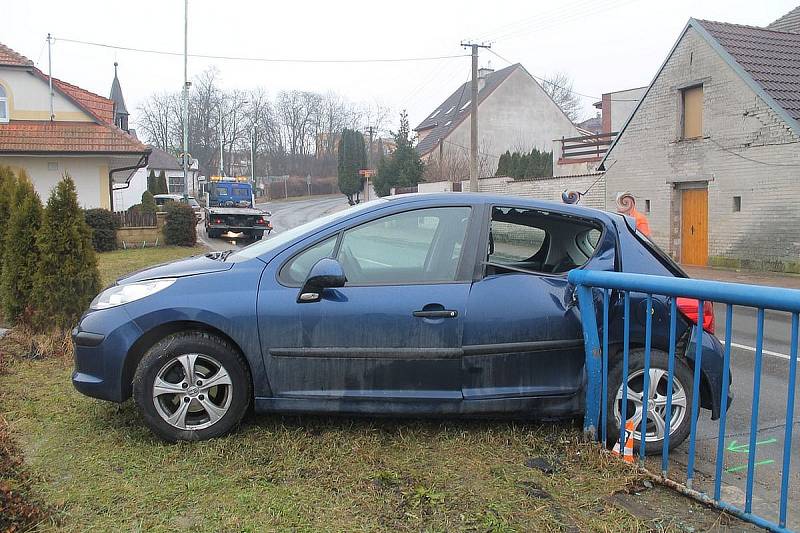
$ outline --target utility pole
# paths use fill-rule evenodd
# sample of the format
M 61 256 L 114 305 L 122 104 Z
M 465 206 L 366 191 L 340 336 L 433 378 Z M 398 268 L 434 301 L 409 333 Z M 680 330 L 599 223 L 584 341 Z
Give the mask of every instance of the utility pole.
M 224 151 L 223 128 L 223 122 L 221 105 L 220 103 L 219 112 L 219 130 L 218 132 L 220 149 L 219 160 L 219 169 L 220 177 L 225 176 L 224 165 Z
M 182 99 L 183 145 L 182 164 L 183 168 L 184 188 L 184 199 L 188 202 L 188 168 L 189 162 L 188 139 L 188 93 L 189 89 L 188 72 L 188 0 L 184 0 L 185 11 L 184 24 L 184 79 Z
M 461 47 L 471 47 L 472 74 L 471 87 L 471 113 L 470 122 L 471 126 L 470 135 L 470 192 L 478 192 L 478 100 L 478 48 L 491 48 L 491 44 L 479 44 L 468 42 L 462 42 Z
M 373 152 L 373 143 L 374 127 L 369 125 L 368 130 L 369 139 L 368 146 L 368 162 L 367 167 L 369 171 L 373 170 L 372 154 Z M 370 177 L 368 172 L 365 181 L 365 200 L 370 200 Z
M 55 117 L 54 112 L 54 96 L 52 82 L 52 59 L 51 48 L 52 40 L 51 35 L 49 32 L 47 36 L 48 50 L 48 67 L 49 89 L 49 97 L 50 117 L 50 121 L 53 122 Z
M 256 131 L 255 125 L 253 125 L 251 147 L 251 175 L 252 185 L 255 189 L 256 185 L 256 179 L 255 166 L 256 162 L 255 155 Z

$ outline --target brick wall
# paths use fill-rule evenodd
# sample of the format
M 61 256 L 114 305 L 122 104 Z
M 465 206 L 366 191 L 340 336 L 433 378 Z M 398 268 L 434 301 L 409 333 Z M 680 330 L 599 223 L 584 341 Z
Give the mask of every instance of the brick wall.
M 777 270 L 795 270 L 800 256 L 800 146 L 798 137 L 778 115 L 754 93 L 693 28 L 688 29 L 606 162 L 606 203 L 613 208 L 615 195 L 624 190 L 632 191 L 641 210 L 645 200 L 650 200 L 651 210 L 648 214 L 654 240 L 680 260 L 681 188 L 698 182 L 707 183 L 709 216 L 709 257 L 711 263 L 759 267 Z M 703 138 L 695 140 L 680 140 L 680 88 L 693 83 L 703 83 Z M 741 211 L 733 212 L 734 196 L 741 196 Z M 784 166 L 769 166 L 750 161 L 730 152 L 735 152 L 749 159 Z

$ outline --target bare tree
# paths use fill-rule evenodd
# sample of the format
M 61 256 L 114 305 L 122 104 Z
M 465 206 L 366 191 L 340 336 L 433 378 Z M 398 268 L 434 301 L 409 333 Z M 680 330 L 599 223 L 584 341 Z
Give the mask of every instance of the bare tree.
M 573 89 L 573 80 L 566 72 L 555 72 L 545 77 L 542 83 L 542 87 L 550 96 L 572 122 L 579 121 L 582 105 L 580 99 Z
M 175 128 L 181 128 L 179 103 L 176 99 L 176 94 L 163 92 L 151 95 L 138 109 L 139 116 L 137 122 L 139 133 L 153 145 L 163 150 L 172 151 L 174 147 L 175 137 L 174 138 Z

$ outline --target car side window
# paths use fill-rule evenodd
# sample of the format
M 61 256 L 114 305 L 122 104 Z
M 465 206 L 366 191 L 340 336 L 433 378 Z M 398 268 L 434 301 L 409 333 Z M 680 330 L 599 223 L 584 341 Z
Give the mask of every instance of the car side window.
M 299 285 L 303 284 L 311 269 L 320 259 L 332 256 L 334 251 L 338 235 L 337 234 L 308 248 L 291 258 L 282 268 L 279 275 L 280 280 L 289 285 Z
M 535 272 L 554 274 L 561 274 L 583 265 L 591 258 L 598 244 L 601 233 L 600 226 L 589 220 L 533 209 L 495 206 L 492 210 L 487 257 L 487 274 L 502 274 L 521 270 Z
M 342 265 L 349 284 L 376 284 L 442 282 L 455 281 L 471 212 L 470 207 L 443 207 L 423 209 L 390 215 L 345 231 L 336 258 Z

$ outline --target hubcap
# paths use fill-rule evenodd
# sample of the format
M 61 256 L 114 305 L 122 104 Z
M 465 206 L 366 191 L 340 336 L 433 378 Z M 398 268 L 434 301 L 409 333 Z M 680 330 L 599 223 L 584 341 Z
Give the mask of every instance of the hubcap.
M 159 415 L 172 426 L 184 430 L 197 430 L 210 427 L 226 414 L 231 404 L 233 388 L 231 379 L 226 369 L 213 357 L 202 354 L 184 354 L 171 359 L 158 371 L 153 384 L 153 401 Z
M 649 381 L 647 393 L 647 409 L 645 442 L 663 441 L 667 430 L 666 414 L 668 374 L 664 369 L 652 368 L 649 372 Z M 641 428 L 643 405 L 644 370 L 640 369 L 631 373 L 628 379 L 626 414 L 627 420 L 634 423 L 633 439 L 641 440 Z M 673 377 L 672 388 L 672 409 L 669 426 L 670 436 L 682 424 L 687 412 L 687 404 L 686 391 L 682 384 L 677 378 Z M 618 425 L 621 418 L 621 412 L 623 397 L 623 389 L 622 384 L 617 392 L 613 406 L 614 415 Z

